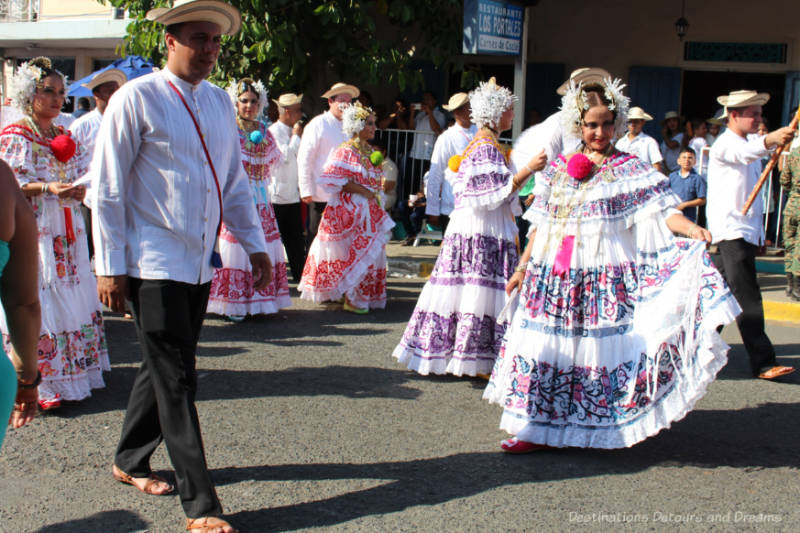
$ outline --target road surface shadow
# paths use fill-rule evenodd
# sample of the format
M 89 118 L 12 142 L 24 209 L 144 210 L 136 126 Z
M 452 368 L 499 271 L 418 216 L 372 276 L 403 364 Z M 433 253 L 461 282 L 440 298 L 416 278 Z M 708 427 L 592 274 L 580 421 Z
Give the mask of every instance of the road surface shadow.
M 728 363 L 718 374 L 717 379 L 724 380 L 750 380 L 755 379 L 750 369 L 749 360 L 748 355 L 742 343 L 730 344 L 731 348 L 728 354 Z M 800 344 L 775 344 L 774 346 L 777 358 L 777 364 L 782 365 L 800 367 Z M 788 384 L 795 385 L 800 384 L 800 370 L 779 379 L 771 382 L 777 385 L 784 384 Z
M 404 369 L 392 370 L 374 367 L 333 365 L 321 367 L 300 367 L 271 371 L 253 371 L 198 368 L 198 385 L 197 402 L 245 398 L 321 396 L 325 395 L 352 398 L 389 398 L 401 400 L 415 399 L 423 393 L 414 385 L 415 377 Z M 90 414 L 125 409 L 138 367 L 115 367 L 113 372 L 105 373 L 106 389 L 95 389 L 91 398 L 78 402 L 64 402 L 61 408 L 43 415 L 64 418 L 75 418 Z
M 139 532 L 144 533 L 149 530 L 149 524 L 135 513 L 125 510 L 114 510 L 101 512 L 87 517 L 49 525 L 37 530 L 37 533 L 84 533 L 88 531 L 93 531 L 107 533 L 135 533 Z
M 566 449 L 550 450 L 522 456 L 507 455 L 499 452 L 465 453 L 431 459 L 365 464 L 304 464 L 223 468 L 213 471 L 215 482 L 220 485 L 251 481 L 303 481 L 361 479 L 384 480 L 382 485 L 315 501 L 307 501 L 285 506 L 240 512 L 230 516 L 231 522 L 248 531 L 278 531 L 330 526 L 367 516 L 393 513 L 418 505 L 436 505 L 512 485 L 636 473 L 655 467 L 668 468 L 696 467 L 708 469 L 730 467 L 752 470 L 800 466 L 800 457 L 796 452 L 796 444 L 800 436 L 800 425 L 793 423 L 800 415 L 800 404 L 766 404 L 759 407 L 734 411 L 710 410 L 693 412 L 672 428 L 629 449 L 615 450 Z

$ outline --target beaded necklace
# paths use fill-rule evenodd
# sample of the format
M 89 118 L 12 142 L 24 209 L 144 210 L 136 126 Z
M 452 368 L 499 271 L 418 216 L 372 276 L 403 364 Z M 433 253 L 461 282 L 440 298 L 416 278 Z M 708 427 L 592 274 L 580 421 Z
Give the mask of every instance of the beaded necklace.
M 548 203 L 557 207 L 548 232 L 543 251 L 545 254 L 549 251 L 553 239 L 562 246 L 567 235 L 566 228 L 569 217 L 575 210 L 584 204 L 588 191 L 601 180 L 606 183 L 616 181 L 613 171 L 614 165 L 609 165 L 609 157 L 613 158 L 616 154 L 614 147 L 610 145 L 605 151 L 601 160 L 595 164 L 589 175 L 581 180 L 577 180 L 567 173 L 566 168 L 556 173 L 551 189 L 552 193 Z M 574 247 L 582 247 L 581 236 L 581 220 L 583 212 L 581 210 L 576 213 L 575 224 Z M 575 153 L 581 153 L 585 155 L 585 144 Z M 570 187 L 570 182 L 578 181 L 577 187 Z
M 25 117 L 26 122 L 37 137 L 43 141 L 45 141 L 47 147 L 52 149 L 49 141 L 59 135 L 59 129 L 51 122 L 48 131 L 49 137 L 44 134 L 39 128 L 35 121 L 30 117 Z M 66 181 L 66 164 L 53 157 L 57 164 L 58 173 L 60 182 L 65 183 Z
M 258 128 L 259 124 L 257 120 L 252 120 L 243 118 L 237 114 L 236 120 L 238 125 L 240 129 L 246 133 L 250 133 Z
M 379 168 L 373 164 L 370 158 L 372 151 L 369 146 L 364 143 L 357 137 L 347 140 L 346 144 L 354 148 L 358 153 L 360 162 L 363 168 L 368 171 L 370 167 Z

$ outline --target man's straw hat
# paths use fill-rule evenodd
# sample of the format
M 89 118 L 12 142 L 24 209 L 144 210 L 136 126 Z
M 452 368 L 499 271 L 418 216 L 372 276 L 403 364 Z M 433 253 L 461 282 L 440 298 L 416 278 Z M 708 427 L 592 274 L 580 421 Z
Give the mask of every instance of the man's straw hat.
M 610 73 L 604 69 L 591 67 L 583 67 L 573 71 L 570 76 L 569 80 L 565 81 L 557 90 L 557 94 L 564 96 L 566 93 L 569 86 L 569 82 L 573 81 L 577 84 L 582 82 L 584 86 L 590 84 L 598 84 L 602 83 L 603 79 L 611 77 Z
M 360 95 L 360 90 L 356 87 L 352 85 L 347 84 L 339 82 L 332 86 L 329 90 L 322 94 L 322 98 L 332 98 L 340 94 L 347 94 L 351 96 L 351 98 L 356 98 Z
M 648 121 L 653 120 L 653 117 L 645 112 L 641 107 L 632 107 L 629 111 L 628 116 L 628 120 L 641 120 Z
M 301 103 L 303 95 L 297 95 L 293 93 L 287 93 L 282 95 L 277 99 L 273 99 L 273 102 L 279 106 L 284 108 L 292 106 Z
M 760 93 L 750 90 L 739 90 L 737 91 L 733 91 L 726 95 L 719 96 L 717 99 L 718 103 L 726 107 L 726 111 L 725 115 L 727 115 L 727 108 L 742 108 L 757 105 L 765 105 L 769 100 L 771 96 L 767 93 Z
M 121 70 L 115 68 L 111 68 L 103 71 L 94 76 L 88 83 L 81 84 L 82 86 L 92 90 L 105 83 L 112 82 L 116 82 L 118 86 L 122 86 L 127 80 L 126 74 Z
M 451 112 L 469 103 L 469 95 L 464 92 L 459 92 L 454 94 L 450 97 L 447 105 L 442 105 L 443 109 Z
M 148 11 L 146 15 L 147 19 L 166 26 L 186 22 L 210 22 L 218 25 L 223 35 L 232 35 L 238 32 L 241 27 L 241 14 L 237 8 L 225 2 L 218 0 L 175 0 L 172 8 L 155 8 Z

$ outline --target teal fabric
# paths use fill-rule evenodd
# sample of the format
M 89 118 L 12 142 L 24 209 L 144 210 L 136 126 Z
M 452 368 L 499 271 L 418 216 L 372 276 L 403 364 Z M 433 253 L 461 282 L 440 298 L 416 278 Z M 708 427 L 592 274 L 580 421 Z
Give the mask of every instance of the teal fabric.
M 16 394 L 17 386 L 17 379 L 16 372 L 10 360 L 6 355 L 0 342 L 0 448 L 1 448 Z M 8 261 L 10 253 L 8 245 L 5 241 L 0 241 L 0 277 Z
M 4 269 L 10 257 L 10 253 L 8 244 L 4 241 L 0 240 L 0 276 L 1 278 Z

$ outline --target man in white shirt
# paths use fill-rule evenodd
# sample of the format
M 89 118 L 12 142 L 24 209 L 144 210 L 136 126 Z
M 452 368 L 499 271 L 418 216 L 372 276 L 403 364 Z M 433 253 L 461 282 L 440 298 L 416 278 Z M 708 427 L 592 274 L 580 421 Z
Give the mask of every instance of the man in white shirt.
M 311 120 L 304 130 L 298 153 L 298 166 L 299 184 L 301 200 L 309 207 L 308 228 L 309 241 L 314 238 L 329 196 L 325 190 L 317 185 L 317 178 L 321 175 L 328 157 L 339 145 L 348 140 L 347 136 L 342 129 L 342 110 L 360 95 L 358 87 L 340 82 L 334 85 L 321 96 L 328 100 L 329 109 Z
M 197 389 L 195 352 L 208 300 L 210 283 L 218 258 L 215 249 L 222 219 L 250 256 L 254 291 L 266 287 L 272 274 L 263 233 L 241 161 L 238 130 L 228 94 L 205 80 L 219 56 L 221 35 L 234 35 L 242 25 L 238 9 L 218 0 L 176 1 L 174 7 L 149 10 L 146 18 L 165 25 L 166 69 L 127 82 L 110 101 L 99 130 L 93 165 L 93 179 L 96 267 L 100 300 L 114 311 L 122 311 L 128 298 L 142 349 L 143 362 L 134 382 L 112 471 L 115 478 L 148 494 L 161 495 L 174 491 L 169 483 L 152 475 L 149 459 L 163 438 L 175 470 L 178 490 L 187 520 L 186 529 L 230 533 L 234 529 L 220 517 L 222 509 L 206 464 L 198 418 L 194 402 Z
M 301 105 L 302 95 L 287 93 L 272 101 L 278 106 L 279 118 L 269 128 L 282 155 L 281 160 L 273 165 L 270 170 L 271 200 L 282 241 L 285 248 L 294 282 L 299 283 L 306 258 L 306 252 L 302 221 L 301 206 L 298 179 L 297 156 L 301 141 L 302 127 L 299 122 L 302 115 Z
M 122 70 L 112 68 L 101 72 L 94 76 L 91 81 L 82 86 L 91 89 L 96 105 L 95 109 L 75 120 L 70 126 L 69 130 L 73 136 L 89 153 L 93 153 L 97 134 L 105 110 L 112 95 L 127 81 L 127 77 Z
M 115 68 L 111 68 L 101 72 L 94 76 L 90 82 L 82 85 L 91 90 L 96 102 L 95 109 L 83 115 L 72 123 L 69 128 L 73 138 L 84 147 L 87 153 L 93 154 L 97 135 L 103 115 L 112 94 L 127 81 L 127 77 L 123 71 Z M 86 223 L 87 235 L 89 243 L 89 257 L 93 256 L 93 246 L 91 216 L 88 207 L 82 204 L 81 209 Z
M 646 121 L 653 120 L 653 117 L 648 114 L 640 107 L 633 107 L 629 110 L 628 119 L 628 133 L 617 141 L 615 146 L 618 150 L 636 155 L 640 159 L 650 164 L 658 171 L 664 172 L 663 159 L 657 143 L 653 138 L 642 131 L 644 125 Z
M 471 112 L 468 93 L 460 92 L 451 96 L 447 105 L 442 107 L 452 114 L 456 123 L 441 134 L 436 140 L 431 158 L 431 164 L 426 177 L 425 191 L 426 197 L 426 213 L 431 224 L 441 226 L 444 232 L 449 221 L 449 214 L 454 210 L 454 199 L 451 185 L 446 176 L 452 173 L 447 164 L 452 156 L 462 154 L 477 132 L 477 127 L 471 122 Z
M 404 190 L 410 194 L 423 190 L 422 177 L 430 168 L 432 152 L 436 139 L 442 132 L 446 123 L 446 116 L 437 106 L 437 100 L 433 92 L 427 91 L 423 95 L 422 102 L 411 105 L 410 120 L 415 126 L 414 139 L 407 163 L 404 178 Z
M 755 376 L 764 379 L 773 379 L 791 372 L 794 368 L 777 365 L 774 348 L 765 332 L 762 299 L 756 273 L 755 260 L 756 253 L 764 238 L 762 202 L 755 202 L 746 215 L 742 210 L 759 177 L 762 158 L 769 156 L 771 149 L 788 142 L 794 131 L 787 127 L 748 140 L 747 136 L 756 132 L 761 121 L 762 106 L 769 100 L 769 94 L 752 91 L 735 91 L 718 98 L 718 102 L 726 107 L 727 129 L 717 138 L 710 151 L 707 184 L 707 211 L 708 228 L 719 251 L 714 261 L 743 310 L 736 320 Z

